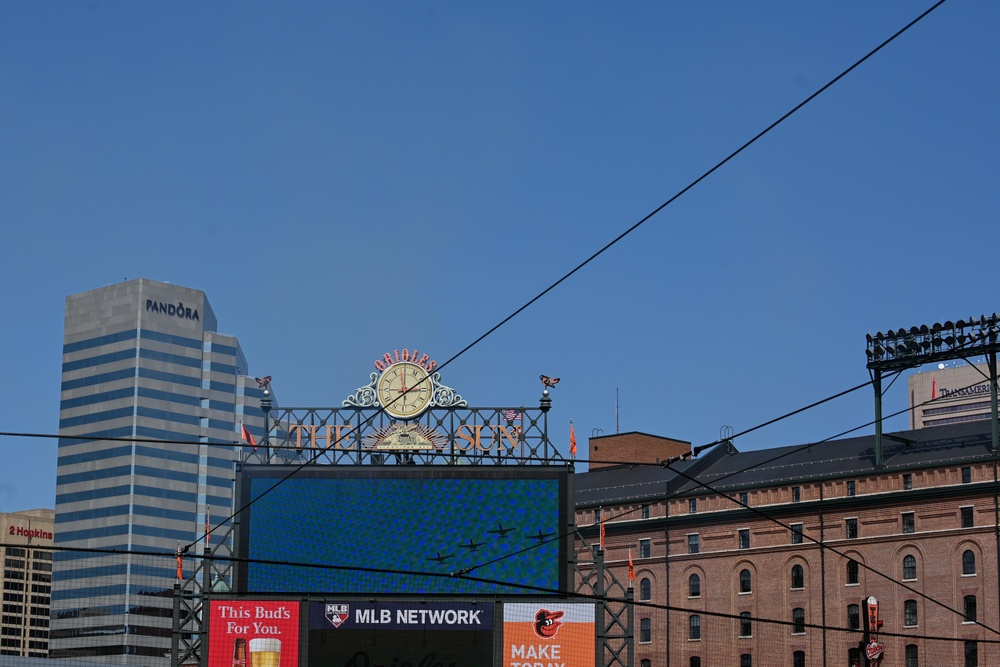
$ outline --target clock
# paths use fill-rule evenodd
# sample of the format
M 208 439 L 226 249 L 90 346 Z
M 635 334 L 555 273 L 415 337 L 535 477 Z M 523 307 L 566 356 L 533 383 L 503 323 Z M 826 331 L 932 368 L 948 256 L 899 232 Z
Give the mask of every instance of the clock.
M 417 417 L 430 405 L 432 397 L 432 384 L 427 371 L 419 365 L 409 362 L 398 362 L 387 367 L 378 379 L 376 390 L 378 400 L 386 413 L 397 419 L 411 419 Z

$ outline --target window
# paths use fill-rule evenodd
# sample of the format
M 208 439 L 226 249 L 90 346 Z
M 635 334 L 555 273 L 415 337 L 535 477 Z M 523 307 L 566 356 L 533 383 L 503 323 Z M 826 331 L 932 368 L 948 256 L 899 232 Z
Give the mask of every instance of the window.
M 964 653 L 965 659 L 964 663 L 965 667 L 978 667 L 978 647 L 976 641 L 966 641 L 964 645 Z
M 971 483 L 971 467 L 964 467 L 961 469 L 962 483 L 965 484 Z
M 750 612 L 741 612 L 740 614 L 739 637 L 743 638 L 752 637 L 751 616 Z
M 970 550 L 966 550 L 962 556 L 962 575 L 972 575 L 976 574 L 975 554 Z
M 860 648 L 849 648 L 848 651 L 848 662 L 847 664 L 851 667 L 860 667 Z
M 905 555 L 903 561 L 903 580 L 916 580 L 916 558 L 912 555 Z
M 689 640 L 700 640 L 701 636 L 701 620 L 699 615 L 691 615 L 689 618 Z
M 701 667 L 701 661 L 700 656 L 691 656 L 689 660 L 689 667 Z
M 689 513 L 696 513 L 697 511 L 697 499 L 695 498 L 691 498 L 693 499 L 689 499 Z
M 967 595 L 963 597 L 964 607 L 965 622 L 973 622 L 977 621 L 977 599 L 975 595 Z
M 640 634 L 639 639 L 640 643 L 651 643 L 651 619 L 647 617 L 640 619 Z
M 641 518 L 646 519 L 650 518 L 650 505 L 642 505 L 641 510 Z
M 601 521 L 602 517 L 602 509 L 599 508 L 595 510 L 594 515 L 594 519 L 595 523 L 599 523 Z
M 804 571 L 801 565 L 797 564 L 791 568 L 791 589 L 804 589 Z
M 752 583 L 751 574 L 748 569 L 742 569 L 739 574 L 739 593 L 750 593 L 752 590 Z
M 701 593 L 700 576 L 697 574 L 692 574 L 689 578 L 689 597 L 700 597 Z
M 748 501 L 748 493 L 746 492 L 740 492 L 739 496 L 739 500 L 742 505 L 747 506 L 748 506 L 749 502 Z
M 846 566 L 846 576 L 847 584 L 859 584 L 859 563 L 853 560 L 849 560 Z
M 643 601 L 647 601 L 651 600 L 651 583 L 650 579 L 645 577 L 640 580 L 640 595 L 639 599 Z
M 903 474 L 903 490 L 912 490 L 912 474 L 908 474 Z
M 740 667 L 752 667 L 752 658 L 751 654 L 741 654 L 740 659 Z
M 904 603 L 904 626 L 915 626 L 918 624 L 917 611 L 917 604 L 915 600 L 906 600 Z
M 803 524 L 798 523 L 796 524 L 791 524 L 791 543 L 796 544 L 801 544 L 803 541 Z
M 690 534 L 687 536 L 688 540 L 688 554 L 694 554 L 699 553 L 699 536 L 696 532 L 695 534 Z
M 739 529 L 738 533 L 739 547 L 741 549 L 746 549 L 750 548 L 750 529 Z
M 858 522 L 857 518 L 850 518 L 845 520 L 845 537 L 848 539 L 854 539 L 858 537 Z
M 805 634 L 805 612 L 803 608 L 794 608 L 792 614 L 793 625 L 792 632 L 794 634 Z
M 801 498 L 801 494 L 800 487 L 796 486 L 791 488 L 792 502 L 799 502 Z
M 805 652 L 800 650 L 793 653 L 793 667 L 805 667 Z
M 902 514 L 902 531 L 904 534 L 915 533 L 915 514 L 912 512 L 907 512 Z
M 650 539 L 639 539 L 639 558 L 649 558 L 651 551 L 651 543 Z
M 640 667 L 652 667 L 652 661 L 648 659 L 644 659 L 640 661 Z
M 847 610 L 848 628 L 852 630 L 861 630 L 860 621 L 860 609 L 858 604 L 849 604 Z
M 917 645 L 909 644 L 905 648 L 905 667 L 919 667 L 918 656 L 918 650 Z
M 856 496 L 856 482 L 852 480 L 848 480 L 846 484 L 846 490 L 848 496 Z
M 974 527 L 974 513 L 973 515 L 974 508 L 970 506 L 970 507 L 960 507 L 961 517 L 961 527 L 963 528 Z

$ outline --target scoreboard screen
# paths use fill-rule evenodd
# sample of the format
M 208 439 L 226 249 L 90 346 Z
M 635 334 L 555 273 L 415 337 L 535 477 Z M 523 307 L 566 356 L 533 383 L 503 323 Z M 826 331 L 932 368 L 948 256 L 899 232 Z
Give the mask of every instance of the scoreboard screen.
M 567 591 L 570 579 L 569 549 L 573 527 L 569 471 L 564 467 L 418 466 L 320 466 L 298 470 L 291 466 L 246 466 L 239 478 L 240 511 L 237 529 L 239 563 L 236 585 L 239 591 L 259 593 L 462 594 L 537 594 L 544 591 Z

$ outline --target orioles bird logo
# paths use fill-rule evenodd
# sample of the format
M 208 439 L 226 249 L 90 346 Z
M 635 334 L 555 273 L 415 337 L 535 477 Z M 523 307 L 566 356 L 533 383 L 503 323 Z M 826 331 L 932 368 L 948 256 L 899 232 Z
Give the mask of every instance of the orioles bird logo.
M 542 638 L 549 639 L 555 637 L 563 621 L 557 620 L 563 617 L 565 612 L 561 611 L 549 611 L 545 609 L 539 609 L 535 616 L 535 620 L 533 625 L 533 629 L 536 635 Z
M 554 387 L 560 380 L 560 378 L 554 378 L 544 375 L 540 375 L 540 379 L 543 384 L 543 386 L 548 387 Z

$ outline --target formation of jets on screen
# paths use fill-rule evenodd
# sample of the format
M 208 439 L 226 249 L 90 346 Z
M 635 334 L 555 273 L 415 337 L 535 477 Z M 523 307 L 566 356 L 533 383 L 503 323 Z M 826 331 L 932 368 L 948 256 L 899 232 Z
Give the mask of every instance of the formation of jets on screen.
M 495 535 L 497 539 L 507 539 L 511 533 L 517 530 L 517 527 L 505 527 L 502 523 L 498 523 L 496 528 L 485 531 L 491 535 Z M 525 536 L 525 540 L 534 540 L 536 543 L 541 544 L 555 536 L 555 532 L 545 533 L 540 527 L 535 534 L 529 534 Z M 470 537 L 467 542 L 463 542 L 458 545 L 461 548 L 467 550 L 468 553 L 477 552 L 483 547 L 487 545 L 486 541 L 477 542 L 474 538 Z M 444 564 L 450 559 L 455 557 L 455 553 L 449 553 L 443 554 L 439 551 L 435 551 L 433 556 L 426 557 L 426 560 L 439 564 Z

